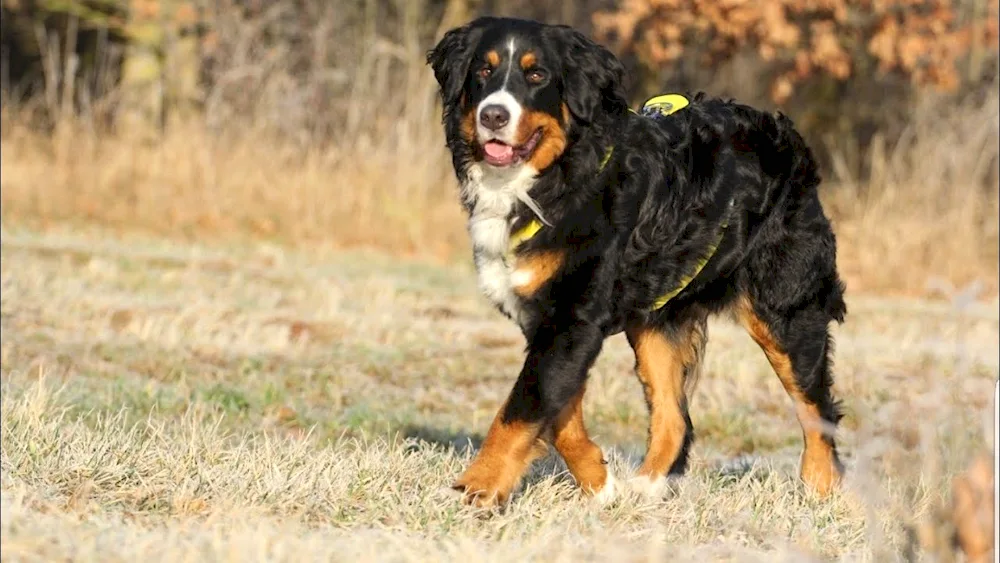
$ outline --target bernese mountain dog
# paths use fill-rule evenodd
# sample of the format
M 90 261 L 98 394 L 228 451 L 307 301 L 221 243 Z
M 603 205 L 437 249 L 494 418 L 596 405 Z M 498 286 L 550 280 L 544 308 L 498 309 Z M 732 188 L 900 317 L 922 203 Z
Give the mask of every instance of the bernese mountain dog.
M 589 370 L 607 338 L 623 331 L 632 347 L 649 410 L 647 452 L 629 486 L 649 494 L 659 494 L 668 475 L 684 473 L 694 435 L 688 405 L 705 351 L 708 315 L 728 314 L 741 324 L 763 351 L 794 404 L 804 437 L 800 476 L 807 485 L 824 497 L 836 487 L 843 473 L 832 434 L 841 416 L 832 394 L 830 321 L 844 321 L 844 286 L 837 273 L 835 237 L 817 194 L 820 177 L 812 153 L 788 117 L 700 94 L 656 97 L 634 112 L 625 98 L 623 64 L 610 52 L 571 27 L 510 18 L 483 17 L 447 32 L 426 56 L 441 90 L 444 129 L 465 208 L 480 288 L 497 309 L 518 324 L 527 341 L 526 359 L 510 394 L 496 416 L 475 459 L 453 486 L 467 502 L 486 507 L 505 503 L 531 462 L 553 445 L 582 490 L 607 502 L 617 486 L 599 447 L 588 436 L 581 409 Z

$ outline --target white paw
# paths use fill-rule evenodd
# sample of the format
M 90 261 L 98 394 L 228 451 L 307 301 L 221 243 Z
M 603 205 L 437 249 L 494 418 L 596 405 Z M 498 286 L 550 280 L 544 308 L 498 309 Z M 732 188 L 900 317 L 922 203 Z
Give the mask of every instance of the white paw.
M 437 494 L 442 497 L 446 498 L 449 500 L 460 500 L 464 497 L 464 493 L 452 487 L 443 486 L 437 488 Z
M 593 501 L 599 505 L 603 506 L 611 502 L 617 496 L 617 485 L 616 480 L 612 473 L 608 470 L 605 483 L 603 487 L 600 491 L 593 495 Z
M 644 475 L 640 475 L 632 478 L 628 481 L 629 488 L 642 495 L 649 498 L 661 498 L 666 488 L 666 476 L 661 476 L 654 479 Z

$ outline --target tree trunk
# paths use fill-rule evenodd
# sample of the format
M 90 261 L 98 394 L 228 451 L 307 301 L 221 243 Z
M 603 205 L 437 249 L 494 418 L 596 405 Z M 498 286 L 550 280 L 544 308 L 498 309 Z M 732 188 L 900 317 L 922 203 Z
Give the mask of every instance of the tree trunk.
M 198 106 L 201 97 L 199 79 L 200 63 L 199 35 L 197 31 L 200 24 L 200 11 L 193 0 L 130 0 L 129 20 L 127 26 L 129 41 L 122 71 L 122 109 L 119 125 L 137 132 L 161 132 L 170 122 L 190 116 Z

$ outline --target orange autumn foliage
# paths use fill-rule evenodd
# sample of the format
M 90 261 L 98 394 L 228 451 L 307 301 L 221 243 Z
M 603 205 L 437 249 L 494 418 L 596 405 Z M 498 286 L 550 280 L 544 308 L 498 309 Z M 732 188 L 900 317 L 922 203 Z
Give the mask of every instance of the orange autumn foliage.
M 770 88 L 771 96 L 778 104 L 788 99 L 798 83 L 819 73 L 846 81 L 861 66 L 883 73 L 900 73 L 918 86 L 933 86 L 946 91 L 956 91 L 962 82 L 962 69 L 975 69 L 985 58 L 998 52 L 998 0 L 770 0 L 766 3 L 749 0 L 621 0 L 614 9 L 593 14 L 596 36 L 615 45 L 619 53 L 635 55 L 642 64 L 654 68 L 675 63 L 680 57 L 697 57 L 704 65 L 721 62 L 748 48 L 755 49 L 761 59 L 774 65 Z

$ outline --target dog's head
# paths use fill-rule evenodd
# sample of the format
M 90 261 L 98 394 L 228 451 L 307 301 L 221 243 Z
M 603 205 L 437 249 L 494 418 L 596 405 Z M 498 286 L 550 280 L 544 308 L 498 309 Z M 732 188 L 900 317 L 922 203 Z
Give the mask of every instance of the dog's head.
M 565 152 L 572 139 L 603 120 L 623 115 L 627 109 L 623 88 L 624 67 L 611 53 L 571 28 L 515 19 L 484 17 L 448 32 L 429 53 L 427 59 L 439 84 L 449 142 L 466 144 L 472 159 L 497 168 L 529 166 L 537 172 L 548 168 Z

